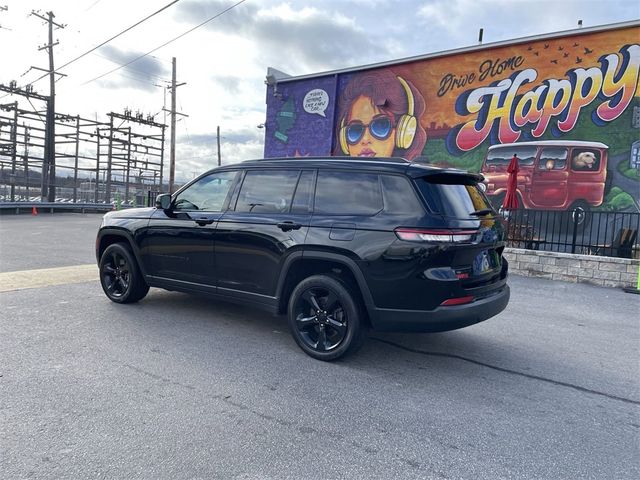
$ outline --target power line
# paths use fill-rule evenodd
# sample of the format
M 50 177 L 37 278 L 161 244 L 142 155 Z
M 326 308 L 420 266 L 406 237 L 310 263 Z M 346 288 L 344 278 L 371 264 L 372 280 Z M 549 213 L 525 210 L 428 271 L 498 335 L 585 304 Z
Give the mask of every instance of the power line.
M 98 45 L 85 52 L 77 57 L 69 61 L 56 69 L 56 72 L 64 68 L 87 55 L 92 52 L 100 48 L 108 43 L 139 25 L 149 19 L 165 10 L 176 3 L 181 0 L 173 0 L 173 1 L 129 27 L 115 35 Z M 32 84 L 46 77 L 49 74 L 45 74 L 37 79 L 30 84 Z
M 239 5 L 245 2 L 247 0 L 240 0 L 240 1 L 194 27 L 190 29 L 178 36 L 155 48 L 146 53 L 141 55 L 126 63 L 121 65 L 114 69 L 79 85 L 82 86 L 97 80 L 106 76 L 139 60 L 145 57 L 171 43 L 177 40 L 217 18 Z

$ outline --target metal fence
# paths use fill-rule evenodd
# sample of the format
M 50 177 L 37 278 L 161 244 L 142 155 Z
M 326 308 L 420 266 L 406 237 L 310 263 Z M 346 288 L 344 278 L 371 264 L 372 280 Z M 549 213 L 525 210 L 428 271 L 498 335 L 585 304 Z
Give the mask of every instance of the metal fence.
M 640 249 L 638 242 L 638 232 L 640 228 L 640 212 L 618 212 L 588 211 L 581 208 L 577 208 L 571 211 L 515 210 L 504 212 L 508 226 L 507 244 L 511 247 L 567 253 L 607 256 L 625 258 L 640 258 Z

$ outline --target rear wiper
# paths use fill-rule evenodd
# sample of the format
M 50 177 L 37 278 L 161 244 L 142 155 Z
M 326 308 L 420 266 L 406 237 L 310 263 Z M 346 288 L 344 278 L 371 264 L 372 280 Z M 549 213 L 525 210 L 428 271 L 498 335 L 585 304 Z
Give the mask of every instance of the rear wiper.
M 485 208 L 487 209 L 481 209 L 470 213 L 470 215 L 477 216 L 484 216 L 494 212 L 493 211 L 493 210 L 489 208 Z

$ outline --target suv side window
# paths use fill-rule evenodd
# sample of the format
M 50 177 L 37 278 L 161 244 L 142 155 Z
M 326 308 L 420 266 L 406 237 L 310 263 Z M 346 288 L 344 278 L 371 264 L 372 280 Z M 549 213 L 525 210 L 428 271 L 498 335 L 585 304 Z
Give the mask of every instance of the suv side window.
M 380 179 L 382 183 L 382 189 L 384 204 L 384 212 L 391 214 L 417 214 L 424 213 L 424 209 L 412 186 L 407 178 L 395 175 L 380 175 Z
M 237 201 L 235 211 L 240 212 L 263 213 L 284 213 L 289 211 L 299 175 L 299 170 L 251 170 L 246 173 Z
M 561 170 L 565 168 L 568 155 L 568 149 L 559 147 L 544 147 L 541 152 L 538 164 L 538 170 L 546 171 L 551 170 Z
M 372 216 L 381 211 L 383 207 L 382 196 L 378 174 L 320 170 L 318 174 L 316 190 L 314 212 L 318 213 L 338 215 L 363 215 Z
M 173 210 L 188 211 L 193 210 L 217 212 L 222 211 L 223 207 L 231 186 L 237 174 L 236 170 L 227 172 L 213 173 L 200 179 L 178 194 L 173 203 Z
M 571 166 L 573 171 L 583 172 L 581 171 L 594 172 L 599 171 L 600 168 L 601 152 L 595 149 L 574 148 L 572 152 L 572 157 Z

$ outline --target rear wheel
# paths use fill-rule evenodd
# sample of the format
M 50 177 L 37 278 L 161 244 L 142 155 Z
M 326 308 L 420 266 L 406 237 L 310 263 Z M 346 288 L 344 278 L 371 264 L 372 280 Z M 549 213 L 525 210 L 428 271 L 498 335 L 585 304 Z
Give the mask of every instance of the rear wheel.
M 146 283 L 135 259 L 128 247 L 121 243 L 115 243 L 106 248 L 100 259 L 99 268 L 101 285 L 105 293 L 109 299 L 117 303 L 133 303 L 139 301 L 148 293 L 149 287 Z
M 305 279 L 295 288 L 289 300 L 288 315 L 289 326 L 293 337 L 302 350 L 313 358 L 326 361 L 334 360 L 354 351 L 360 347 L 364 339 L 364 324 L 362 311 L 357 298 L 353 293 L 350 287 L 336 278 L 324 275 L 317 275 Z

